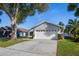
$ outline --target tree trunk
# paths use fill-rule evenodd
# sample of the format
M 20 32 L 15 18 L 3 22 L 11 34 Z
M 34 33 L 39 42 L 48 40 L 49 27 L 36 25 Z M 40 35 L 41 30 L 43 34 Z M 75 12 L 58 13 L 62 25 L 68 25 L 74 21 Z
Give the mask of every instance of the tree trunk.
M 11 24 L 12 28 L 12 32 L 11 39 L 17 39 L 17 24 L 16 26 L 17 14 L 19 9 L 17 8 L 16 7 L 16 12 L 14 17 L 12 17 L 12 26 Z M 17 5 L 18 5 L 18 4 L 17 3 Z
M 16 22 L 16 18 L 14 17 L 12 17 L 12 21 L 11 25 L 12 29 L 11 39 L 17 39 L 17 29 Z

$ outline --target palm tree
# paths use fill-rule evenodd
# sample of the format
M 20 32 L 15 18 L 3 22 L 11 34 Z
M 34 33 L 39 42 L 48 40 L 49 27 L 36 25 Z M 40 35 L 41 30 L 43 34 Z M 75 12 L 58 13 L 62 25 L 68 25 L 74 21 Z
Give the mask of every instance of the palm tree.
M 61 36 L 60 34 L 62 40 L 63 38 L 64 40 L 64 35 L 63 37 L 64 31 L 64 23 L 60 21 L 59 24 L 61 31 Z
M 79 20 L 75 19 L 76 20 L 69 19 L 68 25 L 66 27 L 67 32 L 73 35 L 72 36 L 75 40 L 77 36 L 77 33 L 79 33 Z
M 64 23 L 63 22 L 59 22 L 59 27 L 60 25 L 61 32 L 64 32 Z
M 28 4 L 22 3 L 7 3 L 3 4 L 5 3 L 0 3 L 0 10 L 1 10 L 5 11 L 10 18 L 11 20 L 11 24 L 12 30 L 11 39 L 16 39 L 17 37 L 16 36 L 17 28 L 17 24 L 23 23 L 25 19 L 27 16 L 31 16 L 35 14 L 36 10 L 40 13 L 46 11 L 48 6 L 47 4 L 43 4 L 37 3 L 39 4 L 35 4 L 29 3 L 31 4 L 27 3 Z
M 70 19 L 72 20 L 69 20 L 69 24 L 70 24 L 72 25 L 67 25 L 67 26 L 70 30 L 68 31 L 72 33 L 75 39 L 76 39 L 76 37 L 77 35 L 75 35 L 79 33 L 79 25 L 78 27 L 79 23 L 79 20 L 75 19 L 75 20 Z M 79 17 L 79 4 L 77 3 L 70 3 L 68 6 L 68 11 L 75 11 L 74 16 Z M 78 35 L 78 36 L 79 36 L 79 35 Z
M 78 7 L 79 4 L 77 3 L 70 3 L 68 6 L 68 11 L 75 11 L 74 15 L 77 17 L 79 16 L 79 5 Z

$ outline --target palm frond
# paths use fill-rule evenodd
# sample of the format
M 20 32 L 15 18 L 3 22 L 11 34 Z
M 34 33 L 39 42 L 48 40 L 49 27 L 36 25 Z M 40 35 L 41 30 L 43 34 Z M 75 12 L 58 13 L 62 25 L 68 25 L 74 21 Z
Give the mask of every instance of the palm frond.
M 48 9 L 48 5 L 45 3 L 40 3 L 42 4 L 39 3 L 37 4 L 35 5 L 37 5 L 37 9 L 39 12 L 43 12 L 47 10 Z
M 77 3 L 70 3 L 68 6 L 68 11 L 74 11 L 77 7 L 78 6 Z
M 79 17 L 79 8 L 77 8 L 75 14 L 74 15 L 78 17 Z

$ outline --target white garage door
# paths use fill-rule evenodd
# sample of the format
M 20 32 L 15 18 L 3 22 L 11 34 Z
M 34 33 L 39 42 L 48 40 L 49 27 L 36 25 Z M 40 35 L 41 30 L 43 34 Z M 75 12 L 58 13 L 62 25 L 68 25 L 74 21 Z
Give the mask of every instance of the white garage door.
M 47 30 L 38 30 L 34 32 L 35 36 L 34 34 L 34 39 L 57 39 L 57 37 L 56 32 Z

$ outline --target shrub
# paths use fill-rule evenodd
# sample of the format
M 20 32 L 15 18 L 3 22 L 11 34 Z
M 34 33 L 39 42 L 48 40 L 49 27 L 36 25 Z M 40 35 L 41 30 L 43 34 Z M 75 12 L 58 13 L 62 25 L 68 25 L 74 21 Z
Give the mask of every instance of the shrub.
M 77 42 L 79 42 L 79 35 L 76 36 L 74 41 Z
M 64 38 L 63 34 L 58 34 L 58 39 L 61 40 L 59 39 L 64 39 Z

